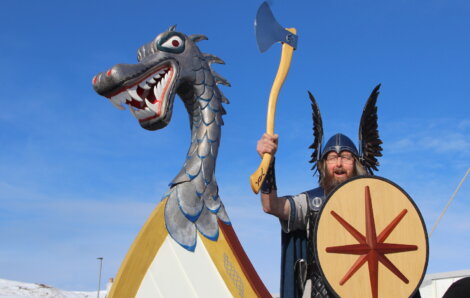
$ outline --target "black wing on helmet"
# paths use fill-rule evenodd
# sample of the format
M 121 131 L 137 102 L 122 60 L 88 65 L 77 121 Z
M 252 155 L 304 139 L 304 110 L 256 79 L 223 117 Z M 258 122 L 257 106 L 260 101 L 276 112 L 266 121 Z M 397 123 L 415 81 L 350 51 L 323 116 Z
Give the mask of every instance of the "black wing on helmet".
M 308 94 L 311 101 L 312 111 L 313 126 L 313 130 L 314 142 L 309 148 L 314 150 L 311 156 L 310 164 L 311 163 L 313 164 L 312 169 L 313 171 L 317 166 L 317 162 L 320 158 L 321 154 L 321 150 L 323 135 L 323 128 L 321 116 L 319 108 L 315 99 L 309 90 Z
M 373 175 L 373 170 L 378 171 L 379 162 L 378 162 L 376 157 L 382 156 L 382 147 L 380 146 L 383 142 L 379 139 L 377 108 L 376 104 L 379 93 L 380 83 L 374 89 L 368 99 L 363 111 L 360 123 L 359 132 L 359 141 L 360 159 L 369 174 Z

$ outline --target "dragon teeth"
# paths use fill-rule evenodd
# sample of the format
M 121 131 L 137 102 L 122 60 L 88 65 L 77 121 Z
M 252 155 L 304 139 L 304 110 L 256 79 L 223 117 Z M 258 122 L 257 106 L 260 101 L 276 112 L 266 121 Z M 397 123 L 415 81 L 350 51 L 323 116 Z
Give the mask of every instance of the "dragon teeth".
M 130 106 L 129 105 L 129 109 L 132 115 L 139 120 L 145 119 L 153 116 L 157 113 L 148 107 L 146 107 L 143 109 L 138 109 L 134 107 Z
M 138 119 L 143 119 L 148 118 L 155 115 L 156 113 L 152 110 L 149 108 L 147 106 L 144 110 L 140 110 L 138 114 Z
M 130 96 L 134 99 L 140 102 L 141 102 L 144 100 L 137 94 L 136 87 L 133 88 L 127 90 L 127 91 Z
M 169 73 L 168 72 L 162 80 L 162 84 L 165 85 L 166 85 L 167 81 L 169 77 Z
M 118 109 L 121 110 L 125 110 L 125 108 L 124 105 L 123 107 L 121 103 L 117 103 L 112 100 L 110 100 L 113 105 L 114 106 Z
M 122 103 L 125 103 L 127 99 L 126 92 L 122 92 L 118 94 L 117 95 L 110 98 L 111 103 L 117 108 L 121 110 L 122 110 L 126 109 L 122 106 Z
M 159 114 L 160 107 L 163 94 L 162 94 L 169 78 L 169 71 L 172 70 L 168 68 L 164 68 L 141 82 L 138 85 L 131 88 L 111 98 L 111 102 L 119 109 L 124 109 L 121 103 L 126 103 L 126 101 L 134 99 L 139 102 L 145 102 L 146 106 L 143 110 L 129 105 L 129 109 L 132 115 L 136 118 L 140 120 L 148 118 Z M 153 85 L 153 92 L 158 102 L 154 104 L 150 102 L 147 98 L 142 98 L 137 92 L 137 88 L 139 87 L 145 90 L 149 90 Z
M 127 99 L 126 93 L 124 92 L 122 92 L 118 94 L 112 97 L 111 96 L 111 100 L 117 103 L 125 103 Z
M 151 87 L 152 86 L 148 85 L 147 80 L 142 81 L 144 82 L 139 83 L 139 87 L 145 90 L 147 90 L 151 88 Z
M 163 94 L 164 88 L 166 85 L 169 77 L 168 74 L 169 74 L 167 71 L 163 77 L 153 89 L 154 94 L 156 99 L 161 101 L 163 98 Z M 162 72 L 167 70 L 163 70 L 160 72 Z
M 153 85 L 155 85 L 160 78 L 168 76 L 167 75 L 168 68 L 164 68 L 166 69 L 163 69 L 142 81 L 138 86 L 145 90 L 149 90 L 152 86 Z
M 154 95 L 157 100 L 160 99 L 161 88 L 157 87 L 160 86 L 162 85 L 159 82 L 158 86 L 155 86 L 153 89 Z
M 129 109 L 132 115 L 136 118 L 138 118 L 137 113 L 138 112 L 134 109 L 135 108 L 129 105 Z
M 145 99 L 145 104 L 146 102 L 147 107 L 149 107 L 153 112 L 158 113 L 158 104 L 152 104 L 149 100 Z

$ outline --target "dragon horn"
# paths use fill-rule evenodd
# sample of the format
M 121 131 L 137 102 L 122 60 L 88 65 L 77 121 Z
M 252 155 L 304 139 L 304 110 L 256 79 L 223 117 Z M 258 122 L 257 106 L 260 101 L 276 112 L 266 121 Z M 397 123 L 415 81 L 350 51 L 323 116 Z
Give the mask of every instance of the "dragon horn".
M 204 40 L 208 40 L 207 36 L 199 34 L 193 34 L 188 37 L 194 42 L 198 42 Z

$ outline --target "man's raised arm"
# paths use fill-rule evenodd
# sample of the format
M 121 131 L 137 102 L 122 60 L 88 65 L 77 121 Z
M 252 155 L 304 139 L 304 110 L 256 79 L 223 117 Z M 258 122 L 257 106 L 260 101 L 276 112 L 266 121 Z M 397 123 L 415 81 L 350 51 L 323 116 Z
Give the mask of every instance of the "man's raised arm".
M 290 212 L 290 205 L 285 197 L 278 197 L 275 176 L 275 171 L 274 166 L 275 160 L 274 157 L 270 166 L 265 180 L 261 188 L 260 196 L 263 209 L 264 212 L 271 214 L 283 220 L 287 220 Z M 264 153 L 268 153 L 274 156 L 277 150 L 278 144 L 278 135 L 276 134 L 273 136 L 265 133 L 257 143 L 257 150 L 258 154 L 262 157 Z

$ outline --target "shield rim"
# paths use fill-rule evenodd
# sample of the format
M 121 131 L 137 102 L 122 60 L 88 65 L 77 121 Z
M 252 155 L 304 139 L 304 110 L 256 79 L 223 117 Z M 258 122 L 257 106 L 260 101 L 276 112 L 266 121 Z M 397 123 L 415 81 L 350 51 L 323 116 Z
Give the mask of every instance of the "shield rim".
M 360 176 L 353 177 L 343 182 L 334 188 L 326 198 L 321 208 L 315 221 L 314 233 L 315 243 L 315 247 L 314 256 L 322 278 L 325 283 L 329 289 L 334 295 L 336 297 L 341 297 L 336 292 L 327 279 L 324 273 L 320 262 L 319 261 L 317 245 L 318 225 L 320 219 L 327 204 L 330 199 L 336 192 L 340 188 L 344 185 L 355 180 L 367 178 L 379 180 L 390 184 L 395 187 L 399 190 L 405 195 L 415 208 L 417 212 L 422 225 L 424 230 L 426 247 L 426 258 L 425 263 L 421 277 L 416 287 L 412 292 L 410 296 L 411 298 L 415 295 L 423 281 L 426 273 L 429 260 L 429 239 L 426 226 L 422 215 L 418 207 L 414 201 L 408 193 L 402 188 L 397 184 L 390 180 L 386 178 L 379 176 L 360 175 Z

